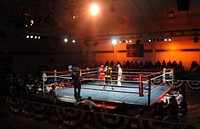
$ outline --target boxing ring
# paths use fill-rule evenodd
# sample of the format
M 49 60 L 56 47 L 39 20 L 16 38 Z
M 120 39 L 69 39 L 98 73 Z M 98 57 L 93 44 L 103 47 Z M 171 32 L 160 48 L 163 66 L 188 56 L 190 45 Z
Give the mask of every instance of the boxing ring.
M 96 103 L 100 105 L 104 105 L 105 103 L 110 104 L 116 105 L 123 102 L 130 105 L 150 106 L 154 103 L 162 99 L 163 96 L 172 88 L 174 80 L 174 76 L 173 69 L 164 69 L 154 72 L 144 72 L 146 71 L 138 72 L 134 72 L 134 70 L 123 70 L 123 73 L 121 81 L 122 85 L 120 86 L 117 85 L 117 76 L 118 78 L 117 70 L 113 70 L 111 75 L 112 79 L 109 84 L 105 84 L 104 79 L 98 79 L 99 75 L 97 67 L 92 69 L 87 68 L 85 69 L 81 69 L 81 83 L 82 81 L 81 89 L 81 93 L 82 99 L 87 99 L 90 95 Z M 72 85 L 71 75 L 70 71 L 66 71 L 58 72 L 56 70 L 52 71 L 43 71 L 43 92 L 48 92 L 48 87 L 52 85 L 57 85 L 56 92 L 58 98 L 62 101 L 73 103 L 76 103 L 76 100 L 74 98 L 74 89 Z M 104 85 L 106 85 L 106 89 L 103 88 Z M 48 81 L 51 80 L 51 83 Z

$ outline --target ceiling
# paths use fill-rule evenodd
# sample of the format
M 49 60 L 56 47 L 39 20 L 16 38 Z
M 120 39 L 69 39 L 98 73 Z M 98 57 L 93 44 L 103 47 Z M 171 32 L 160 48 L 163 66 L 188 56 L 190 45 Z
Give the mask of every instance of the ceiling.
M 155 32 L 177 30 L 181 30 L 200 29 L 200 0 L 191 0 L 189 4 L 189 9 L 187 10 L 179 11 L 177 5 L 179 5 L 176 0 L 1 0 L 0 5 L 0 16 L 1 18 L 0 23 L 0 27 L 4 29 L 7 28 L 24 29 L 24 25 L 26 23 L 23 21 L 31 18 L 35 18 L 35 25 L 27 28 L 25 28 L 30 31 L 36 31 L 42 33 L 48 33 L 60 35 L 62 36 L 67 35 L 76 35 L 86 37 L 91 36 L 123 34 L 136 33 L 142 33 Z M 88 14 L 88 5 L 91 1 L 95 1 L 99 3 L 101 8 L 100 14 L 94 17 Z M 170 19 L 168 16 L 168 12 L 173 12 L 175 17 Z M 73 18 L 72 19 L 73 15 L 79 16 L 77 18 Z M 190 0 L 180 0 L 186 2 Z

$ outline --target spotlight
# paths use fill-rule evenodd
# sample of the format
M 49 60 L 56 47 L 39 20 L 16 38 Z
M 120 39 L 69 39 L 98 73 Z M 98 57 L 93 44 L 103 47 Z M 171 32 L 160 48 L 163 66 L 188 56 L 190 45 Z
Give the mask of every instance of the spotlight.
M 37 36 L 35 36 L 34 39 L 37 39 Z
M 164 41 L 166 42 L 167 40 L 165 37 Z
M 64 38 L 64 41 L 65 43 L 69 41 L 68 40 L 67 38 Z
M 29 36 L 29 35 L 27 35 L 26 37 L 28 40 Z
M 169 37 L 168 41 L 172 41 L 171 37 L 170 39 Z
M 152 42 L 152 39 L 147 40 L 150 42 Z
M 40 39 L 40 36 L 38 36 L 38 39 Z
M 117 42 L 122 43 L 122 41 L 120 40 Z
M 99 6 L 96 4 L 92 4 L 90 7 L 90 14 L 94 16 L 96 16 L 99 12 Z
M 129 43 L 133 42 L 131 41 L 133 40 L 129 40 Z
M 30 38 L 33 38 L 33 35 L 31 35 Z
M 75 43 L 75 40 L 73 38 L 72 43 Z
M 112 39 L 112 43 L 113 45 L 117 44 L 117 39 Z
M 128 40 L 126 40 L 126 43 L 128 43 Z

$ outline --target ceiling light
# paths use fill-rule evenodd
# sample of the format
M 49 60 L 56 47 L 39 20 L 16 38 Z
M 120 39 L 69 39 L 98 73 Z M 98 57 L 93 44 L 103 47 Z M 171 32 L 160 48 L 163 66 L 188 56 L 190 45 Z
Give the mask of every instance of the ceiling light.
M 117 39 L 112 39 L 112 43 L 113 45 L 117 44 Z
M 66 38 L 64 38 L 64 42 L 68 42 L 68 39 Z
M 99 6 L 96 4 L 92 4 L 90 7 L 90 14 L 94 16 L 96 16 L 99 12 Z
M 150 42 L 152 42 L 152 39 L 147 40 Z

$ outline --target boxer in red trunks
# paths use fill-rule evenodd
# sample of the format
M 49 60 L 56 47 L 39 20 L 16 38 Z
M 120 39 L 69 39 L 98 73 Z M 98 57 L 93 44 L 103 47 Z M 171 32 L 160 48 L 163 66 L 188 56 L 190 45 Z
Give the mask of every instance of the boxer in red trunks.
M 102 81 L 103 83 L 105 79 L 105 74 L 104 65 L 101 65 L 100 69 L 99 70 L 99 76 L 98 80 L 100 81 L 100 87 L 102 85 Z

